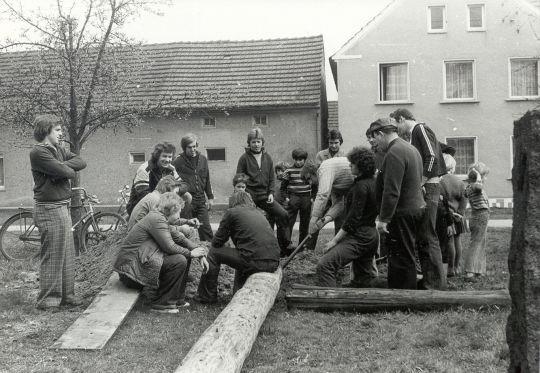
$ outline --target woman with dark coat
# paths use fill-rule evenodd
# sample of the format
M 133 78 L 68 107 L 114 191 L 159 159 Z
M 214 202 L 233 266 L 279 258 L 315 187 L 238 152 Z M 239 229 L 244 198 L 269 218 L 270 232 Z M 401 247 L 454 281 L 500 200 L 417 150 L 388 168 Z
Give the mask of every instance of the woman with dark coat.
M 191 258 L 201 258 L 204 266 L 206 250 L 204 247 L 198 247 L 174 230 L 171 231 L 170 225 L 178 219 L 183 203 L 182 199 L 173 192 L 168 192 L 161 195 L 157 210 L 151 211 L 141 220 L 135 224 L 123 241 L 114 269 L 119 275 L 121 282 L 128 287 L 138 289 L 148 288 L 156 291 L 155 295 L 151 301 L 151 309 L 156 312 L 169 313 L 178 313 L 177 306 L 186 306 L 185 297 L 185 287 Z

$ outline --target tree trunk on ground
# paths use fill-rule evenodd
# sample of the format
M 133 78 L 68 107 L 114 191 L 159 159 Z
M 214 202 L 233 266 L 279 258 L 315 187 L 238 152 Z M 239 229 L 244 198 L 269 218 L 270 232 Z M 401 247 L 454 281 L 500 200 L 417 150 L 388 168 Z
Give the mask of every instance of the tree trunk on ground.
M 217 373 L 240 372 L 244 361 L 250 352 L 259 330 L 268 312 L 272 306 L 279 290 L 282 277 L 282 271 L 279 267 L 275 273 L 258 273 L 250 276 L 245 285 L 235 295 L 229 304 L 220 314 L 213 323 L 201 336 L 183 360 L 181 366 L 175 371 L 179 373 Z
M 508 258 L 510 278 L 509 288 L 512 301 L 506 329 L 510 355 L 509 373 L 518 373 L 539 372 L 540 304 L 540 188 L 540 111 L 531 111 L 514 123 L 514 165 L 512 176 L 514 205 L 513 212 L 513 225 L 510 250 Z
M 286 297 L 288 308 L 308 309 L 324 311 L 338 311 L 375 312 L 395 310 L 427 310 L 444 309 L 460 307 L 467 308 L 479 308 L 487 306 L 507 306 L 511 303 L 507 290 L 483 291 L 447 291 L 425 290 L 382 289 L 368 288 L 331 288 L 298 286 L 287 292 Z

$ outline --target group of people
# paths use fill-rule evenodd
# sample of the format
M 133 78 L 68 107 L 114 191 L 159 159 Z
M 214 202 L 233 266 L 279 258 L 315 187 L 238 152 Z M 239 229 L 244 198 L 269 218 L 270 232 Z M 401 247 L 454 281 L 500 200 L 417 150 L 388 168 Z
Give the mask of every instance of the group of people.
M 291 241 L 293 226 L 300 215 L 299 240 L 307 250 L 315 250 L 319 230 L 329 222 L 334 221 L 336 235 L 322 247 L 322 255 L 316 267 L 317 285 L 335 287 L 338 270 L 351 262 L 351 282 L 345 286 L 370 287 L 378 275 L 375 258 L 383 245 L 388 257 L 388 288 L 446 289 L 446 277 L 459 273 L 462 251 L 459 235 L 468 229 L 463 217 L 467 198 L 472 208 L 470 248 L 466 251 L 463 269 L 470 280 L 485 273 L 486 232 L 489 208 L 483 184 L 489 169 L 480 163 L 471 166 L 467 185 L 453 174 L 455 167 L 452 149 L 441 144 L 428 126 L 417 122 L 407 109 L 398 109 L 388 117 L 372 122 L 366 133 L 370 146 L 357 146 L 345 155 L 341 148 L 344 139 L 338 130 L 329 131 L 328 148 L 317 153 L 313 163 L 303 148 L 292 150 L 293 165 L 281 162 L 275 165 L 266 150 L 263 132 L 258 127 L 248 131 L 246 152 L 238 160 L 229 205 L 214 235 L 208 213 L 214 201 L 207 158 L 198 151 L 198 138 L 191 133 L 181 138 L 182 153 L 177 156 L 175 146 L 166 142 L 156 145 L 149 161 L 140 166 L 134 178 L 128 210 L 130 216 L 127 235 L 122 242 L 114 268 L 126 286 L 146 290 L 153 311 L 177 314 L 179 307 L 186 307 L 185 288 L 191 260 L 198 259 L 203 270 L 195 300 L 202 303 L 217 303 L 217 280 L 222 263 L 236 269 L 235 290 L 241 287 L 252 273 L 276 271 L 281 257 L 289 255 L 295 248 Z M 73 292 L 73 241 L 69 219 L 70 179 L 86 165 L 82 159 L 58 146 L 62 130 L 58 120 L 50 116 L 36 117 L 34 138 L 38 141 L 30 155 L 35 185 L 35 220 L 42 236 L 39 308 L 81 304 Z M 416 281 L 420 269 L 422 281 Z
M 486 239 L 489 204 L 483 184 L 490 169 L 480 162 L 470 165 L 466 185 L 453 174 L 456 163 L 452 155 L 455 150 L 439 142 L 433 130 L 424 123 L 417 121 L 408 109 L 398 109 L 390 114 L 389 118 L 382 118 L 372 122 L 365 134 L 374 150 L 382 154 L 376 185 L 379 210 L 376 228 L 386 235 L 384 242 L 388 253 L 388 286 L 392 288 L 423 289 L 446 289 L 446 277 L 454 275 L 460 270 L 461 247 L 459 235 L 466 229 L 463 216 L 467 198 L 471 206 L 472 216 L 470 224 L 471 242 L 465 253 L 463 270 L 468 281 L 486 273 Z M 417 282 L 418 261 L 423 280 Z

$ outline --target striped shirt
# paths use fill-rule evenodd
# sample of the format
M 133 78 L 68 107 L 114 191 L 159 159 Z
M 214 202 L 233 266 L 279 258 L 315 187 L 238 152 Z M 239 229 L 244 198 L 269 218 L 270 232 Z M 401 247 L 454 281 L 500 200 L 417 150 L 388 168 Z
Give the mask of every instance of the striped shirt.
M 470 205 L 472 209 L 477 210 L 485 209 L 489 209 L 489 202 L 488 197 L 483 187 L 483 183 L 474 182 L 476 183 L 470 183 L 466 186 L 464 194 L 468 199 Z
M 311 191 L 311 185 L 301 177 L 301 173 L 302 167 L 293 167 L 286 170 L 283 175 L 283 180 L 280 187 L 281 191 L 285 193 L 285 195 L 293 194 L 306 195 L 310 195 Z

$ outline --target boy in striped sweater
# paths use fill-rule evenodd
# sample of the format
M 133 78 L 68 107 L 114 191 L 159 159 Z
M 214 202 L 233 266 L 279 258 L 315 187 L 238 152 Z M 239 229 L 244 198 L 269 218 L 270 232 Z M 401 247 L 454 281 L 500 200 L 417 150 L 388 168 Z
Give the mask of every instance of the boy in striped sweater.
M 486 274 L 487 229 L 490 211 L 488 197 L 485 191 L 484 186 L 486 176 L 489 172 L 489 168 L 483 162 L 477 162 L 469 167 L 468 178 L 467 180 L 468 184 L 465 189 L 464 196 L 468 198 L 471 209 L 470 228 L 471 234 L 469 247 L 464 256 L 464 268 L 466 281 L 473 281 L 475 277 L 478 277 Z
M 292 151 L 293 166 L 284 171 L 280 189 L 282 195 L 287 203 L 287 210 L 289 218 L 289 225 L 291 234 L 298 215 L 300 215 L 299 244 L 308 234 L 308 230 L 310 218 L 312 201 L 312 185 L 302 175 L 302 171 L 306 164 L 308 153 L 300 147 Z

